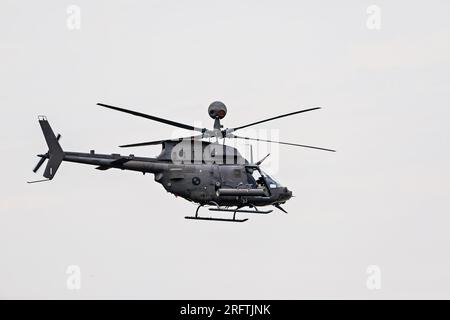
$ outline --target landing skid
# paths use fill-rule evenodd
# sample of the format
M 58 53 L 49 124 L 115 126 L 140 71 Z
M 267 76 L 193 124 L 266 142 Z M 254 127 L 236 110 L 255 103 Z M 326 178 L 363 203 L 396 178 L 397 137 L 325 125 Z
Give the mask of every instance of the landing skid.
M 244 219 L 237 219 L 233 218 L 233 219 L 220 218 L 210 217 L 198 217 L 200 216 L 194 217 L 190 216 L 186 216 L 185 219 L 198 220 L 215 221 L 235 222 L 244 222 L 248 220 L 248 218 Z
M 213 208 L 209 208 L 210 211 L 223 212 L 233 212 L 233 218 L 231 219 L 224 218 L 208 217 L 200 217 L 198 214 L 200 208 L 205 205 L 198 205 L 195 216 L 186 216 L 185 219 L 198 220 L 214 221 L 237 222 L 244 222 L 248 220 L 248 218 L 242 219 L 236 219 L 236 213 L 244 213 L 263 214 L 267 214 L 272 212 L 274 210 L 270 210 L 262 211 L 257 209 L 256 206 L 250 205 L 248 206 L 254 208 L 254 210 L 241 209 L 241 207 L 237 207 L 236 209 L 223 208 L 214 202 L 209 204 L 216 206 Z

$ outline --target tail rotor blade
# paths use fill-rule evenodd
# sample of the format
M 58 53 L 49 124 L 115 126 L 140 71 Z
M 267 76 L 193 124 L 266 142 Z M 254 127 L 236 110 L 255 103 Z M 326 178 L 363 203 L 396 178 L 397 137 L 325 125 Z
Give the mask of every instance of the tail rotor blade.
M 44 163 L 47 159 L 49 155 L 48 156 L 48 152 L 47 154 L 41 155 L 38 156 L 41 157 L 41 158 L 33 170 L 34 173 L 36 173 Z M 57 134 L 56 139 L 58 141 L 60 140 L 61 136 L 61 134 Z
M 44 163 L 46 159 L 45 157 L 42 157 L 37 164 L 33 170 L 34 173 L 36 173 Z

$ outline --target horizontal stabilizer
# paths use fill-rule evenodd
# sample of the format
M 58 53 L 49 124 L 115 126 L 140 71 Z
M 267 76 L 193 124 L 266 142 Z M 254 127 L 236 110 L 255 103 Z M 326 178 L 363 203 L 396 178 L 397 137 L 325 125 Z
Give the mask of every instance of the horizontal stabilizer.
M 102 165 L 95 168 L 95 169 L 100 170 L 107 170 L 113 168 L 118 167 L 131 160 L 131 158 L 125 157 L 124 158 L 120 158 L 113 161 L 107 165 Z

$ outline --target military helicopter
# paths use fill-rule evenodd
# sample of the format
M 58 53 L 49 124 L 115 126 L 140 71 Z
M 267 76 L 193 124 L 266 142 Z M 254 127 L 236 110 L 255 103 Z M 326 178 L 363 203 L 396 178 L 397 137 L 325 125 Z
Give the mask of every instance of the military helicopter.
M 175 127 L 198 132 L 198 134 L 185 137 L 121 145 L 121 148 L 156 145 L 162 145 L 162 151 L 156 158 L 140 157 L 134 155 L 106 154 L 98 154 L 93 150 L 87 153 L 64 151 L 59 142 L 61 135 L 56 136 L 45 116 L 37 117 L 49 149 L 47 153 L 37 155 L 41 158 L 33 170 L 35 174 L 47 159 L 48 162 L 43 174 L 45 180 L 30 181 L 29 183 L 48 181 L 53 179 L 62 161 L 93 165 L 99 170 L 120 169 L 154 174 L 154 180 L 162 185 L 166 191 L 198 205 L 194 216 L 186 216 L 185 219 L 216 221 L 244 222 L 249 219 L 236 219 L 236 213 L 268 214 L 274 210 L 262 210 L 257 207 L 273 206 L 286 213 L 281 206 L 292 197 L 292 191 L 261 170 L 260 165 L 269 155 L 256 162 L 243 158 L 237 149 L 225 144 L 225 139 L 240 139 L 302 147 L 332 152 L 336 150 L 307 145 L 238 136 L 234 133 L 241 129 L 285 117 L 320 109 L 319 107 L 305 109 L 254 122 L 237 127 L 224 129 L 221 120 L 227 115 L 227 107 L 220 100 L 209 104 L 208 113 L 214 121 L 213 129 L 201 128 L 127 109 L 101 103 L 96 105 L 106 108 L 163 123 Z M 199 215 L 199 209 L 205 206 L 211 211 L 230 212 L 233 218 L 205 217 Z M 224 141 L 219 144 L 219 138 Z M 210 141 L 203 141 L 206 137 Z

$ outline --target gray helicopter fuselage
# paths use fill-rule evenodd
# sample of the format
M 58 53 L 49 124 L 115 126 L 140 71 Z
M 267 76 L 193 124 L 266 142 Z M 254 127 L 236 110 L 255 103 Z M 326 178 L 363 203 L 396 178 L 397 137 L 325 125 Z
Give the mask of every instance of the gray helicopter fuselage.
M 261 206 L 283 203 L 292 197 L 292 192 L 276 182 L 270 177 L 262 172 L 257 165 L 251 164 L 241 156 L 236 149 L 225 145 L 203 142 L 201 150 L 203 156 L 206 151 L 214 150 L 215 155 L 197 163 L 193 160 L 187 160 L 179 155 L 186 154 L 186 144 L 174 143 L 164 143 L 162 152 L 157 158 L 137 157 L 133 155 L 124 156 L 117 154 L 98 154 L 93 151 L 88 153 L 70 152 L 64 152 L 63 161 L 95 165 L 97 170 L 122 169 L 154 174 L 155 181 L 159 183 L 169 192 L 186 200 L 201 204 L 207 204 L 213 202 L 221 206 L 242 206 L 246 205 Z M 253 173 L 259 174 L 259 179 L 254 178 Z M 197 158 L 191 154 L 193 159 Z

